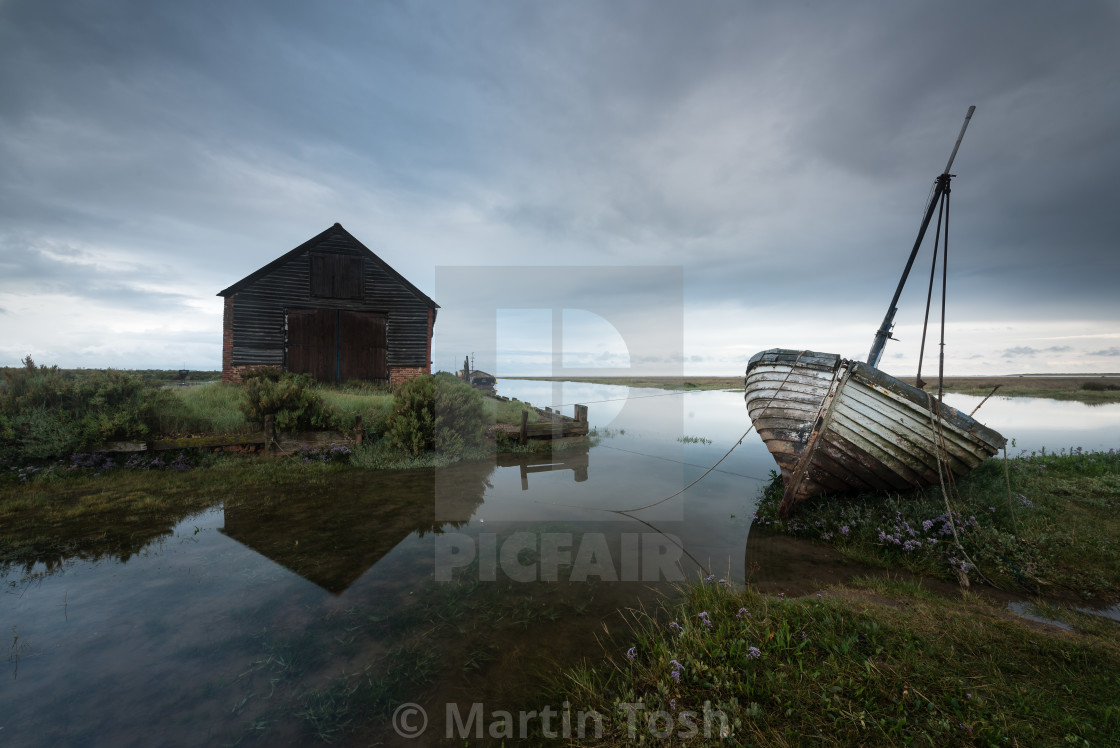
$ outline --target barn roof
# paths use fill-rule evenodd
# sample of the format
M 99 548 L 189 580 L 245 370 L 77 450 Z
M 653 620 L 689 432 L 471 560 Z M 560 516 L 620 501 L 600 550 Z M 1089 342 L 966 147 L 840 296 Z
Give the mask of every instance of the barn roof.
M 338 222 L 332 226 L 230 286 L 216 295 L 225 297 L 230 296 L 275 270 L 304 252 L 314 248 L 332 235 L 341 235 L 350 241 L 357 247 L 362 250 L 388 273 L 427 305 L 433 308 L 439 308 L 439 305 L 396 271 L 349 232 Z

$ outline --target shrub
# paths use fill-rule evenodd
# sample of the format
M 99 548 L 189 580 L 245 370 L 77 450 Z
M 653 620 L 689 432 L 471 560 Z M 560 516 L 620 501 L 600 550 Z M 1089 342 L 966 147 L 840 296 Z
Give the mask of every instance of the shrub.
M 108 441 L 141 439 L 157 431 L 159 415 L 168 407 L 169 393 L 135 375 L 115 370 L 66 371 L 54 366 L 37 366 L 28 356 L 22 368 L 4 368 L 0 380 L 0 458 L 9 460 L 57 458 L 98 446 Z
M 459 456 L 482 442 L 487 420 L 484 400 L 478 391 L 450 374 L 443 373 L 433 376 L 428 375 L 413 378 L 399 386 L 395 394 L 394 409 L 388 420 L 386 437 L 390 447 L 414 456 L 433 451 L 452 456 Z
M 282 372 L 267 368 L 249 370 L 243 374 L 241 410 L 250 422 L 263 423 L 266 416 L 273 415 L 276 429 L 280 431 L 294 431 L 315 428 L 333 428 L 334 420 L 318 392 L 314 379 L 307 375 Z

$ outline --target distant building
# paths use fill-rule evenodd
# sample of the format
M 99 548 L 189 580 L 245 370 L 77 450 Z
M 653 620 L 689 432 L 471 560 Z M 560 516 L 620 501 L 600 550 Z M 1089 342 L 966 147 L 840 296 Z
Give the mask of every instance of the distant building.
M 361 380 L 397 383 L 431 371 L 431 341 L 438 305 L 377 256 L 338 223 L 217 294 L 225 298 L 223 336 L 223 381 L 240 381 L 241 372 L 248 367 L 275 366 L 291 372 L 311 374 L 322 382 Z

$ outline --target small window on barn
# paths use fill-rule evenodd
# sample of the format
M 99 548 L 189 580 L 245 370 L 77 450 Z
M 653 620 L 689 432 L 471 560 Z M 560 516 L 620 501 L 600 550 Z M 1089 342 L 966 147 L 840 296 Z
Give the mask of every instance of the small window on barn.
M 359 299 L 363 297 L 362 268 L 362 258 L 348 255 L 336 254 L 310 254 L 310 266 L 311 295 L 315 297 L 345 299 Z

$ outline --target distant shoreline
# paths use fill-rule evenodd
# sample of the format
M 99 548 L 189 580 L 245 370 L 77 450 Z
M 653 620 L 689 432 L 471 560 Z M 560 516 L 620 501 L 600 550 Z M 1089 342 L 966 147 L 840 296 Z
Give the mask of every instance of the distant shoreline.
M 1028 397 L 1070 400 L 1094 404 L 1120 402 L 1120 373 L 1100 374 L 1028 374 L 993 376 L 960 376 L 946 377 L 944 381 L 945 390 L 954 393 L 987 397 L 998 385 L 997 396 Z M 584 377 L 502 376 L 498 379 L 514 379 L 536 381 L 562 381 L 674 390 L 740 390 L 743 385 L 743 376 L 706 376 Z M 936 375 L 926 375 L 927 391 L 936 391 Z M 914 377 L 898 377 L 903 381 L 913 385 Z

